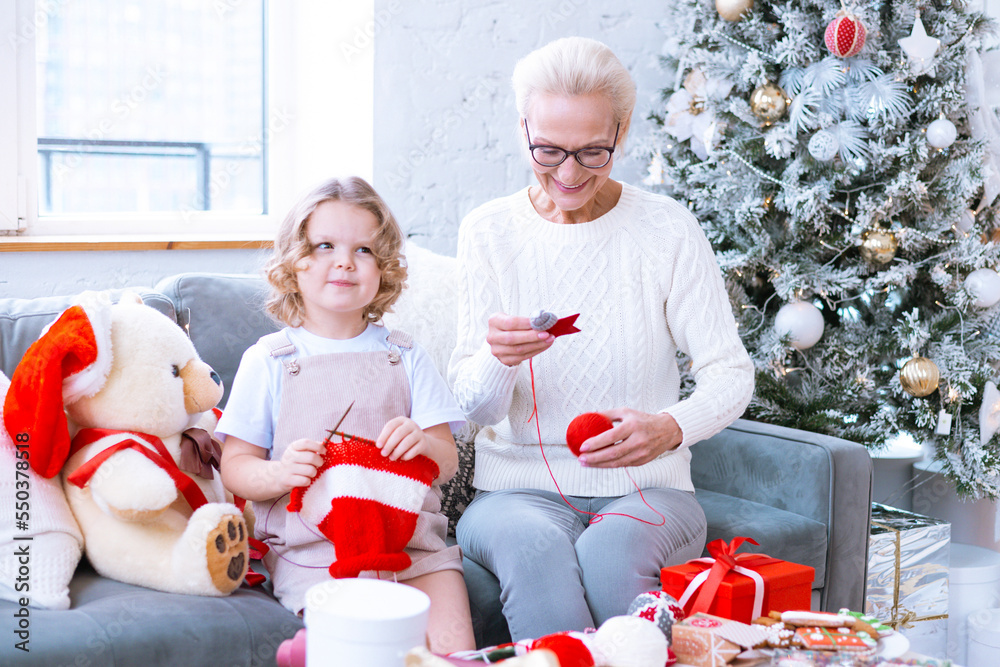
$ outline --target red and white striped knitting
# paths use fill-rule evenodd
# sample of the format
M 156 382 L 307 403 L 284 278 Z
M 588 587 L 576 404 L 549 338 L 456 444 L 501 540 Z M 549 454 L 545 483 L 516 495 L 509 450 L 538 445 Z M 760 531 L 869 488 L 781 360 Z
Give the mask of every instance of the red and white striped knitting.
M 323 464 L 310 485 L 292 490 L 287 510 L 299 513 L 307 524 L 316 526 L 323 535 L 333 543 L 337 558 L 328 569 L 333 578 L 356 577 L 363 570 L 400 571 L 410 566 L 411 559 L 403 550 L 413 535 L 424 499 L 439 471 L 437 464 L 427 456 L 419 455 L 408 461 L 393 461 L 383 456 L 372 441 L 357 437 L 327 442 Z

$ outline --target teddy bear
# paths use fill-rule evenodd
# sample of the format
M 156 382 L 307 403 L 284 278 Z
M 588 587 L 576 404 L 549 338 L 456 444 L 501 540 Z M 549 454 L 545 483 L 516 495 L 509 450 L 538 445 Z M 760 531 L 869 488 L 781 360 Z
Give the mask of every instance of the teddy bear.
M 4 406 L 4 422 L 8 433 L 27 443 L 27 458 L 34 473 L 47 480 L 60 475 L 65 497 L 82 534 L 85 554 L 96 571 L 107 578 L 174 593 L 225 596 L 242 584 L 249 565 L 247 524 L 242 512 L 231 501 L 216 471 L 222 448 L 211 434 L 220 413 L 215 407 L 224 393 L 220 378 L 199 356 L 185 332 L 167 316 L 144 304 L 136 294 L 125 293 L 114 306 L 105 293 L 84 293 L 77 304 L 63 312 L 26 353 L 12 375 Z

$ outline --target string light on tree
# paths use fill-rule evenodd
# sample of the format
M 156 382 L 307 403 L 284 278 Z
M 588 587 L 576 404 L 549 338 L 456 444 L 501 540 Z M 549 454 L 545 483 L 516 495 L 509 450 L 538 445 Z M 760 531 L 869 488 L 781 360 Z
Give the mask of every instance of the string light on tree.
M 868 229 L 862 235 L 860 250 L 861 256 L 868 262 L 877 266 L 884 265 L 892 261 L 895 257 L 898 246 L 898 240 L 892 231 L 880 229 Z
M 916 397 L 924 397 L 934 392 L 939 387 L 940 373 L 935 363 L 926 357 L 918 356 L 910 359 L 903 365 L 899 376 L 902 387 L 908 393 Z
M 929 124 L 926 130 L 926 137 L 928 144 L 935 148 L 942 149 L 948 148 L 953 144 L 957 137 L 957 128 L 953 123 L 942 115 L 941 117 Z
M 722 18 L 730 22 L 739 22 L 743 17 L 746 12 L 753 8 L 754 4 L 754 0 L 716 0 L 715 6 L 717 11 Z
M 827 26 L 824 37 L 825 44 L 832 54 L 842 58 L 848 58 L 858 54 L 864 45 L 867 32 L 865 27 L 856 15 L 842 8 Z
M 785 114 L 788 107 L 789 101 L 784 90 L 774 82 L 766 82 L 753 91 L 750 98 L 750 107 L 755 116 L 767 125 L 781 119 Z
M 780 337 L 788 337 L 789 344 L 793 347 L 800 350 L 808 349 L 817 343 L 823 335 L 825 324 L 821 311 L 811 303 L 804 301 L 793 301 L 781 307 L 776 315 L 773 328 Z
M 972 271 L 965 279 L 964 284 L 965 288 L 973 298 L 974 305 L 979 308 L 989 308 L 1000 302 L 1000 275 L 995 270 L 988 268 L 983 268 Z

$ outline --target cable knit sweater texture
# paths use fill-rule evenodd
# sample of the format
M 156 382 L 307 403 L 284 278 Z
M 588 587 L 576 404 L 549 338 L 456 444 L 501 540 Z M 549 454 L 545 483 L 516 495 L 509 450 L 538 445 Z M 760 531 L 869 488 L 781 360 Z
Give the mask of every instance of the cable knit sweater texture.
M 625 185 L 616 207 L 596 220 L 580 224 L 555 224 L 539 216 L 530 202 L 527 188 L 474 209 L 462 222 L 458 239 L 459 284 L 458 343 L 450 361 L 449 376 L 457 401 L 470 419 L 484 426 L 477 435 L 474 486 L 482 491 L 524 487 L 556 491 L 552 476 L 565 494 L 592 497 L 625 495 L 635 490 L 626 469 L 641 488 L 666 487 L 692 491 L 689 446 L 722 430 L 740 416 L 748 404 L 753 388 L 753 365 L 740 340 L 724 284 L 710 244 L 692 214 L 673 199 Z M 647 413 L 669 412 L 684 431 L 682 445 L 646 464 L 628 469 L 582 467 L 565 445 L 565 430 L 575 415 L 625 406 Z M 545 466 L 534 421 L 528 422 L 534 408 L 528 361 L 511 368 L 496 360 L 486 342 L 489 316 L 497 312 L 526 316 L 540 307 L 564 317 L 578 312 L 580 333 L 558 338 L 552 347 L 532 360 L 541 437 L 552 473 Z M 679 402 L 678 349 L 690 356 L 697 387 L 691 396 Z

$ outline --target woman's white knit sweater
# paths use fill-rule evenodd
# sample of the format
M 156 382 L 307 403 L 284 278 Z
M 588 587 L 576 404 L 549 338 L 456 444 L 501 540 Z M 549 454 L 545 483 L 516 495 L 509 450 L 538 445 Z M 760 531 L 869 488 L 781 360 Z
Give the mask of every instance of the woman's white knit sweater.
M 626 469 L 641 488 L 666 487 L 692 491 L 689 445 L 717 433 L 742 415 L 753 390 L 753 365 L 740 340 L 723 281 L 710 244 L 692 214 L 674 200 L 625 185 L 615 208 L 592 222 L 558 225 L 539 216 L 530 202 L 527 189 L 480 206 L 466 217 L 460 228 L 458 244 L 460 286 L 458 343 L 450 362 L 449 375 L 457 401 L 471 420 L 485 426 L 477 436 L 474 487 L 484 490 L 527 488 L 554 490 L 553 475 L 564 494 L 591 497 L 625 495 L 635 490 Z M 626 468 L 583 468 L 564 443 L 566 428 L 575 415 L 626 406 L 646 413 L 669 412 L 683 430 L 682 446 L 642 466 Z M 550 349 L 533 358 L 537 414 L 551 474 L 544 462 L 534 421 L 528 422 L 534 410 L 529 362 L 510 368 L 494 358 L 486 341 L 489 316 L 498 312 L 525 317 L 540 308 L 565 316 L 580 312 L 576 325 L 582 332 L 558 338 Z M 679 402 L 678 349 L 690 356 L 697 387 L 690 397 Z

